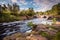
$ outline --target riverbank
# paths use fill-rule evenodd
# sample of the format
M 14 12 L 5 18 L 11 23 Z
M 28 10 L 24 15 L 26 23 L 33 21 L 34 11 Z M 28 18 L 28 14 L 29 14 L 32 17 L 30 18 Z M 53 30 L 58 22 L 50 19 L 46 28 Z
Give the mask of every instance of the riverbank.
M 33 30 L 27 26 L 28 22 L 34 22 L 32 23 L 37 24 L 36 29 L 34 31 L 38 33 L 39 36 L 41 34 L 39 34 L 41 31 L 46 32 L 50 35 L 55 35 L 58 30 L 54 29 L 54 28 L 58 26 L 56 25 L 57 26 L 53 25 L 49 25 L 47 24 L 52 24 L 52 21 L 48 20 L 44 18 L 36 18 L 34 19 L 22 21 L 11 22 L 7 23 L 2 23 L 5 25 L 0 27 L 2 28 L 0 29 L 4 30 L 3 33 L 0 33 L 6 35 L 7 36 L 12 35 L 16 33 L 19 32 L 25 33 L 29 31 L 29 30 Z M 59 25 L 57 29 L 59 29 L 59 27 L 60 25 Z M 32 33 L 31 31 L 29 32 Z M 44 26 L 44 24 L 45 24 L 45 25 Z M 53 27 L 52 28 L 52 26 L 53 26 Z M 18 34 L 16 34 L 16 35 L 17 35 Z
M 57 21 L 56 24 L 60 25 L 60 22 Z
M 52 40 L 53 36 L 57 35 L 56 34 L 60 29 L 60 24 L 59 26 L 55 25 L 46 25 L 40 24 L 36 26 L 35 30 L 34 30 L 30 33 L 23 33 L 21 34 L 20 32 L 7 36 L 2 39 L 5 40 L 11 40 L 9 39 L 14 40 Z

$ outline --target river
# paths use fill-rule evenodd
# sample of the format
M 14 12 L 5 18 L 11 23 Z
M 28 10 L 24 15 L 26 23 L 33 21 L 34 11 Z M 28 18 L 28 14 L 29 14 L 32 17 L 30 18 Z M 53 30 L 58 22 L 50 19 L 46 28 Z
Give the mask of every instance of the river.
M 22 21 L 18 21 L 6 23 L 2 23 L 2 26 L 6 27 L 4 29 L 4 33 L 0 34 L 0 36 L 3 35 L 9 35 L 13 34 L 17 32 L 26 33 L 27 32 L 31 32 L 33 30 L 31 28 L 27 26 L 28 22 L 33 22 L 33 24 L 39 25 L 37 24 L 42 24 L 46 25 L 47 24 L 52 25 L 53 21 L 52 23 L 52 20 L 48 20 L 44 18 L 36 18 L 34 19 Z

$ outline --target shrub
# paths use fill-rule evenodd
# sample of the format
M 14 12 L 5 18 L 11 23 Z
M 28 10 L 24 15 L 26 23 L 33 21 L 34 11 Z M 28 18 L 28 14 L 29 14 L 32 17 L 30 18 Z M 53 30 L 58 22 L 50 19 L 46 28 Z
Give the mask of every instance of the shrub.
M 57 33 L 53 39 L 54 40 L 60 40 L 60 32 L 57 32 Z

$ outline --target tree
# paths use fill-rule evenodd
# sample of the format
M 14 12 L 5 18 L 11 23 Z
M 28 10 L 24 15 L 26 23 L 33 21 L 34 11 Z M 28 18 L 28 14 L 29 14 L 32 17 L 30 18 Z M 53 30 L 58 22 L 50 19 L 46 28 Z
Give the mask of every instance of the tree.
M 57 4 L 52 7 L 52 11 L 58 15 L 60 15 L 60 3 Z
M 43 12 L 38 12 L 39 15 L 43 15 L 45 13 Z
M 25 10 L 22 10 L 19 15 L 22 16 L 26 16 L 27 15 Z
M 18 16 L 19 10 L 19 4 L 18 6 L 15 2 L 12 7 L 13 7 L 12 10 L 12 14 L 16 16 Z
M 33 8 L 29 8 L 27 14 L 29 16 L 34 16 L 35 12 L 34 12 Z
M 60 15 L 60 3 L 59 3 L 55 5 L 54 5 L 51 10 L 46 10 L 48 11 L 44 12 L 44 14 L 49 15 L 54 15 L 52 16 Z

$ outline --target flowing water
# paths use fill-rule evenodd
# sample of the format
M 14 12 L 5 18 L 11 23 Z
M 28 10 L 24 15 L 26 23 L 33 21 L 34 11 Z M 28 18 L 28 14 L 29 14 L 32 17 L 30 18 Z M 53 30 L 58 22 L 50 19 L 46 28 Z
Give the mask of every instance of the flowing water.
M 31 28 L 27 26 L 28 22 L 33 22 L 33 24 L 38 24 L 36 25 L 41 24 L 47 25 L 46 24 L 52 25 L 50 24 L 52 24 L 52 20 L 48 20 L 44 18 L 37 18 L 35 19 L 22 21 L 11 22 L 7 23 L 3 23 L 2 26 L 6 27 L 4 29 L 4 33 L 0 34 L 3 35 L 9 35 L 13 34 L 17 32 L 25 33 L 26 32 L 31 32 L 33 30 Z

